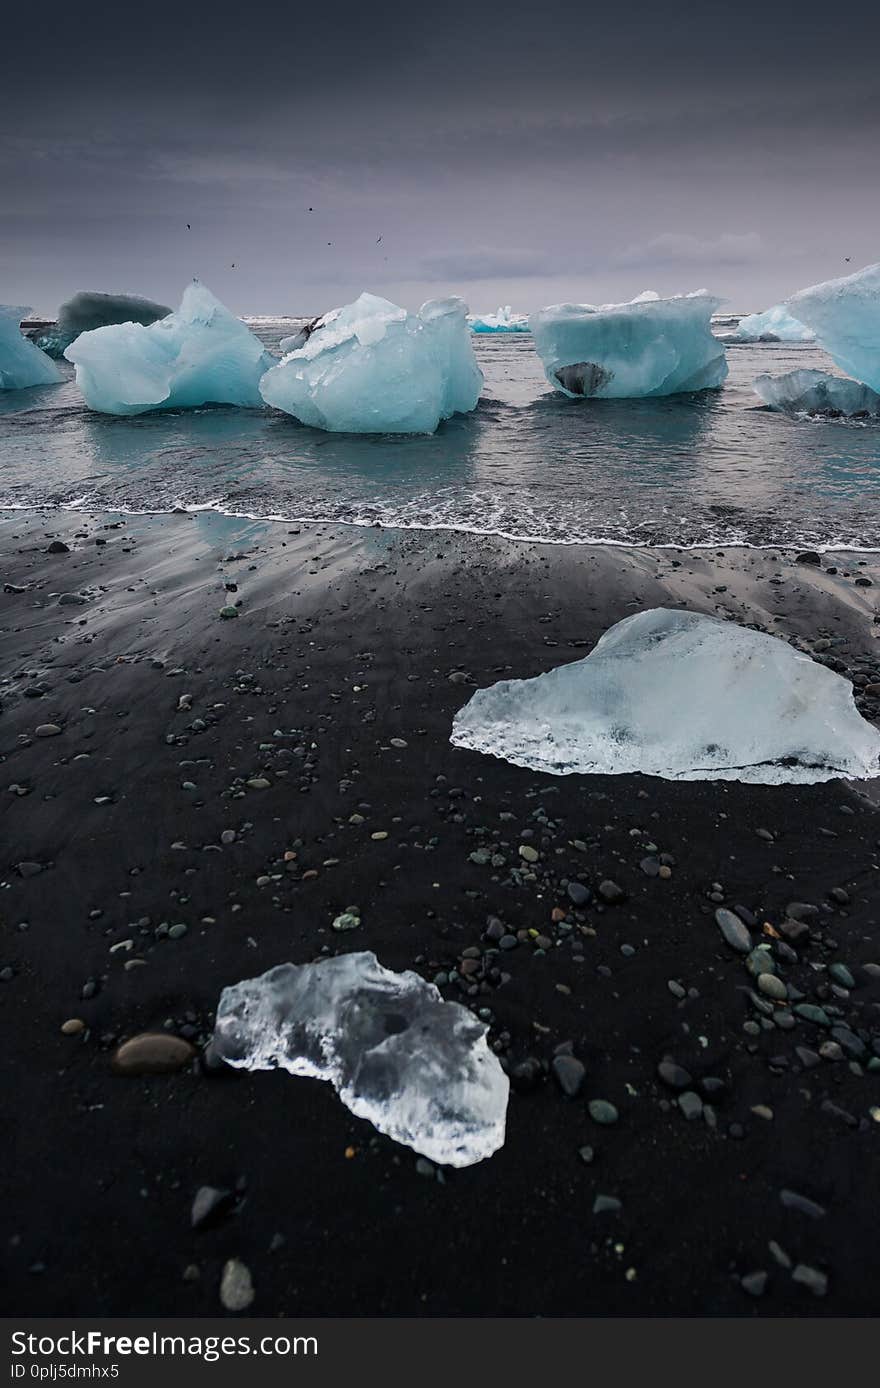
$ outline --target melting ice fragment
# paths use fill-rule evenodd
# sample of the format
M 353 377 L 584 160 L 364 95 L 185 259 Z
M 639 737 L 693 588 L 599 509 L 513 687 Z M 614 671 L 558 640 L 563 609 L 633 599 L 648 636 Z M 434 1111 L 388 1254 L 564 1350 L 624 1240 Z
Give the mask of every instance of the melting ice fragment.
M 849 276 L 824 282 L 801 291 L 787 301 L 786 306 L 796 317 L 814 331 L 820 344 L 842 370 L 874 390 L 880 392 L 880 263 L 867 267 Z
M 778 342 L 795 343 L 816 341 L 814 331 L 793 317 L 783 303 L 765 311 L 745 316 L 740 319 L 731 339 L 742 342 Z
M 469 315 L 467 320 L 472 332 L 483 334 L 516 332 L 520 333 L 529 331 L 529 319 L 527 315 L 514 313 L 510 305 L 499 307 L 496 313 L 489 313 L 481 315 Z
M 624 398 L 667 395 L 720 387 L 727 375 L 728 369 L 723 345 L 711 334 L 710 318 L 721 302 L 702 291 L 691 295 L 661 299 L 648 290 L 630 303 L 605 305 L 563 304 L 545 308 L 531 316 L 530 327 L 550 385 L 571 397 Z
M 61 380 L 60 373 L 48 356 L 20 332 L 20 324 L 30 311 L 27 307 L 0 305 L 0 389 L 20 389 L 56 383 Z
M 442 419 L 474 409 L 484 380 L 475 359 L 466 321 L 466 305 L 458 298 L 426 302 L 416 316 L 381 298 L 365 293 L 355 302 L 326 315 L 294 338 L 293 349 L 263 377 L 260 388 L 265 401 L 307 424 L 334 432 L 371 433 L 433 433 Z
M 839 777 L 866 778 L 880 775 L 880 732 L 856 712 L 851 683 L 777 638 L 708 616 L 660 608 L 637 613 L 607 630 L 588 657 L 527 680 L 506 680 L 476 692 L 454 719 L 451 741 L 457 746 L 495 755 L 530 769 L 554 774 L 587 773 L 614 774 L 640 772 L 674 780 L 735 780 L 757 784 L 812 783 Z
M 114 415 L 133 415 L 156 409 L 193 408 L 212 402 L 243 406 L 260 406 L 259 380 L 274 360 L 244 324 L 224 307 L 206 287 L 196 282 L 186 288 L 179 310 L 146 326 L 133 322 L 105 326 L 81 334 L 63 353 L 76 367 L 76 380 L 90 408 Z
M 33 338 L 36 344 L 49 355 L 56 358 L 63 356 L 65 349 L 82 333 L 104 326 L 131 322 L 147 325 L 171 314 L 172 310 L 168 307 L 138 296 L 83 291 L 76 294 L 60 307 L 56 323 Z
M 792 413 L 803 413 L 832 416 L 880 416 L 880 394 L 857 381 L 832 375 L 818 370 L 803 369 L 776 376 L 763 374 L 756 377 L 753 384 L 756 393 L 769 408 Z
M 283 1068 L 292 1074 L 330 1080 L 344 1105 L 383 1133 L 436 1162 L 465 1168 L 495 1153 L 504 1143 L 509 1083 L 496 1056 L 488 1049 L 485 1026 L 460 1004 L 444 1002 L 437 988 L 412 971 L 396 973 L 383 967 L 372 952 L 357 952 L 304 965 L 286 964 L 225 989 L 219 1001 L 213 1043 L 213 1052 L 231 1066 L 252 1070 Z

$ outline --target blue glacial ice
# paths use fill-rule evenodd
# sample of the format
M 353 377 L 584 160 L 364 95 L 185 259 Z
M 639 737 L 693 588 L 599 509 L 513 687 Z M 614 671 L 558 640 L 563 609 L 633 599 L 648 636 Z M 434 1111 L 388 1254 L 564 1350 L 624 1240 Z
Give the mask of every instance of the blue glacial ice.
M 549 383 L 570 397 L 619 398 L 668 395 L 720 387 L 727 375 L 728 369 L 723 345 L 711 334 L 710 319 L 722 301 L 700 291 L 691 295 L 662 299 L 649 290 L 630 303 L 605 305 L 563 304 L 546 308 L 531 316 L 531 331 Z
M 867 267 L 849 276 L 825 282 L 800 291 L 785 303 L 793 314 L 815 332 L 818 342 L 842 371 L 880 393 L 880 263 Z
M 475 359 L 466 320 L 466 305 L 458 298 L 429 301 L 415 314 L 366 292 L 353 303 L 329 313 L 304 332 L 302 341 L 263 377 L 260 388 L 264 400 L 308 425 L 335 432 L 366 433 L 433 433 L 441 420 L 475 409 L 484 379 Z
M 286 1069 L 290 1074 L 329 1081 L 347 1108 L 383 1133 L 436 1162 L 464 1168 L 492 1155 L 504 1144 L 509 1081 L 486 1041 L 487 1027 L 461 1004 L 444 1001 L 437 988 L 412 971 L 397 973 L 383 967 L 372 952 L 357 952 L 302 965 L 285 964 L 222 990 L 211 1051 L 230 1066 L 252 1070 Z
M 529 320 L 528 315 L 514 313 L 510 305 L 499 307 L 496 313 L 489 313 L 481 315 L 469 315 L 467 320 L 471 330 L 476 333 L 507 333 L 514 332 L 521 333 L 529 331 Z
M 746 342 L 768 342 L 803 343 L 815 341 L 815 333 L 804 324 L 793 318 L 785 305 L 781 304 L 762 312 L 748 315 L 740 319 L 736 329 L 731 336 L 733 341 Z
M 130 322 L 148 325 L 170 314 L 172 310 L 168 307 L 138 296 L 82 291 L 60 306 L 56 323 L 33 337 L 36 344 L 50 356 L 56 358 L 62 357 L 66 348 L 83 332 L 95 330 L 99 327 Z
M 765 374 L 756 377 L 753 384 L 755 392 L 766 405 L 773 409 L 785 412 L 832 416 L 880 416 L 880 394 L 857 381 L 810 369 L 801 369 L 776 376 Z
M 185 290 L 179 310 L 146 326 L 133 322 L 105 326 L 81 334 L 63 353 L 76 367 L 76 378 L 87 404 L 94 410 L 115 415 L 134 415 L 157 409 L 195 408 L 209 403 L 261 407 L 259 380 L 275 359 L 265 350 L 259 340 L 202 285 L 196 281 Z
M 62 379 L 58 369 L 45 353 L 20 332 L 20 324 L 30 311 L 27 307 L 0 305 L 0 389 L 19 389 L 56 383 Z
M 587 657 L 526 680 L 505 680 L 477 692 L 453 719 L 452 744 L 493 755 L 535 771 L 559 775 L 644 773 L 672 780 L 733 780 L 757 784 L 816 783 L 837 777 L 864 778 L 880 776 L 880 732 L 856 711 L 851 683 L 782 640 L 717 618 L 680 610 L 652 609 L 630 616 L 607 631 Z

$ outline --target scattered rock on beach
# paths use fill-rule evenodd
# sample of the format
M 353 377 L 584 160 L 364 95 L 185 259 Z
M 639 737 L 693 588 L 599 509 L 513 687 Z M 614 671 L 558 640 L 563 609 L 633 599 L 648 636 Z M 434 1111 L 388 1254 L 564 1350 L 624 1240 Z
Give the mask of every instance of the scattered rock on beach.
M 232 1312 L 240 1312 L 250 1308 L 255 1298 L 255 1293 L 251 1274 L 249 1268 L 237 1258 L 231 1258 L 224 1264 L 220 1288 L 220 1300 L 225 1309 Z
M 181 1037 L 168 1033 L 141 1033 L 120 1044 L 113 1057 L 112 1066 L 115 1073 L 122 1075 L 139 1075 L 172 1073 L 187 1066 L 196 1054 L 194 1047 Z

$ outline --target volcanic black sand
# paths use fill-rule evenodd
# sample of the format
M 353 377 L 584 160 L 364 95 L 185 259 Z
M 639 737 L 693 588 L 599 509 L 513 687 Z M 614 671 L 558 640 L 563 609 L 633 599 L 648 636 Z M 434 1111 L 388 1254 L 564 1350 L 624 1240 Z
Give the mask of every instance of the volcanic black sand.
M 261 525 L 206 515 L 134 518 L 51 513 L 6 515 L 1 525 L 0 889 L 4 1128 L 2 1222 L 7 1314 L 217 1314 L 223 1264 L 235 1257 L 252 1273 L 255 1315 L 874 1315 L 880 1260 L 876 1228 L 880 1099 L 879 823 L 870 783 L 768 788 L 623 777 L 544 777 L 449 745 L 451 719 L 476 686 L 582 657 L 608 626 L 642 607 L 681 604 L 784 634 L 855 680 L 864 715 L 880 713 L 876 564 L 854 555 L 824 556 L 821 569 L 775 552 L 645 552 L 545 547 L 463 536 Z M 284 961 L 367 947 L 392 969 L 415 968 L 491 1018 L 490 1039 L 514 1078 L 504 1149 L 470 1170 L 435 1169 L 350 1115 L 329 1086 L 276 1073 L 212 1072 L 200 1059 L 221 988 Z M 717 907 L 739 908 L 755 942 L 771 943 L 790 1002 L 766 999 L 715 923 Z M 118 1074 L 111 1063 L 119 1043 L 144 1030 L 187 1038 L 195 1056 L 175 1074 Z M 552 1066 L 565 1042 L 586 1070 L 581 1092 L 566 1098 Z M 228 1191 L 210 1223 L 191 1228 L 192 1200 L 203 1185 Z M 596 1123 L 586 1104 L 600 1098 L 618 1110 L 615 1124 Z M 354 904 L 362 925 L 343 936 L 330 923 Z M 611 880 L 626 898 L 606 905 L 597 889 Z

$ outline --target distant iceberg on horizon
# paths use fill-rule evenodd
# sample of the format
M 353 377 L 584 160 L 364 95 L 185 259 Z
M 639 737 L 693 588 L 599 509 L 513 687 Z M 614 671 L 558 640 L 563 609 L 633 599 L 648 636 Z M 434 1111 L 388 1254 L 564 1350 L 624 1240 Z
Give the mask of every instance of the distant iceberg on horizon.
M 847 276 L 827 281 L 804 289 L 787 300 L 785 307 L 815 332 L 817 340 L 839 368 L 874 391 L 880 392 L 880 262 Z
M 189 409 L 208 404 L 226 404 L 248 407 L 261 407 L 259 380 L 275 360 L 242 321 L 225 308 L 205 286 L 196 281 L 186 288 L 179 309 L 147 326 L 132 322 L 105 326 L 80 334 L 63 355 L 75 365 L 77 383 L 89 407 L 102 413 L 129 416 L 160 409 Z
M 294 348 L 268 370 L 259 385 L 263 400 L 308 425 L 334 432 L 359 433 L 434 433 L 442 419 L 475 409 L 484 379 L 476 361 L 466 319 L 467 307 L 460 298 L 427 301 L 416 314 L 366 292 L 354 302 L 321 317 L 293 337 Z
M 810 343 L 815 341 L 816 335 L 814 331 L 792 316 L 785 304 L 778 304 L 764 311 L 742 317 L 729 340 L 746 343 L 759 342 Z
M 530 327 L 550 385 L 572 398 L 633 398 L 684 393 L 720 387 L 729 372 L 723 344 L 711 332 L 711 318 L 723 301 L 701 290 L 691 294 L 662 299 L 652 291 L 645 291 L 630 303 L 595 306 L 584 304 L 558 304 L 530 316 Z
M 472 332 L 489 334 L 498 333 L 524 333 L 529 331 L 529 315 L 514 313 L 510 305 L 499 307 L 495 313 L 489 313 L 481 315 L 469 315 L 467 320 Z
M 48 356 L 21 332 L 20 325 L 31 310 L 26 306 L 0 305 L 0 389 L 24 389 L 42 385 L 57 384 L 63 377 Z
M 55 325 L 34 335 L 31 339 L 52 358 L 63 358 L 65 349 L 83 333 L 104 326 L 133 322 L 146 326 L 171 314 L 172 308 L 138 296 L 81 290 L 60 306 Z

